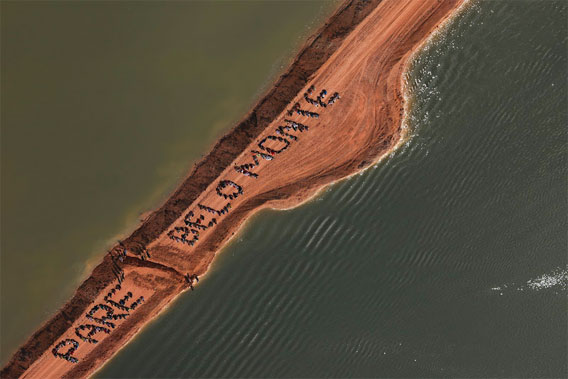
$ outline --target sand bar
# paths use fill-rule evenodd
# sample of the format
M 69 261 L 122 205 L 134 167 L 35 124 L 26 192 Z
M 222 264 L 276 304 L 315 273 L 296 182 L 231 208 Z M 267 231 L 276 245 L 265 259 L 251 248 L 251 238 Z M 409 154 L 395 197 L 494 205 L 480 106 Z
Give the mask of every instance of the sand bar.
M 238 230 L 244 221 L 254 212 L 264 207 L 287 208 L 305 201 L 325 185 L 364 169 L 392 150 L 401 139 L 404 104 L 403 91 L 403 75 L 412 52 L 458 8 L 462 0 L 373 0 L 369 1 L 346 1 L 309 40 L 290 67 L 244 119 L 219 141 L 208 155 L 195 165 L 188 177 L 162 207 L 152 213 L 132 235 L 111 250 L 76 291 L 72 299 L 36 332 L 15 354 L 1 373 L 2 377 L 83 377 L 91 374 L 110 358 L 181 292 L 189 289 L 185 274 L 195 274 L 202 278 L 219 250 Z M 124 277 L 118 287 L 117 272 Z

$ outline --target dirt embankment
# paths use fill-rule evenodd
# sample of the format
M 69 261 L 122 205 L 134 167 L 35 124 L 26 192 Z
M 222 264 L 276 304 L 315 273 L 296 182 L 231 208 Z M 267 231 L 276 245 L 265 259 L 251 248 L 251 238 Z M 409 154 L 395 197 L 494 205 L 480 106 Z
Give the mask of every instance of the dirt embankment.
M 264 97 L 259 101 L 244 119 L 220 139 L 206 156 L 196 164 L 188 177 L 161 208 L 151 214 L 145 221 L 125 242 L 147 244 L 156 238 L 179 217 L 182 213 L 243 151 L 285 108 L 306 84 L 310 78 L 338 48 L 346 37 L 382 0 L 350 0 L 344 2 L 326 22 L 306 43 L 285 73 L 281 75 Z
M 141 327 L 158 314 L 177 295 L 188 287 L 183 275 L 189 273 L 201 275 L 206 272 L 218 251 L 252 213 L 266 206 L 283 208 L 295 205 L 312 195 L 322 186 L 367 167 L 392 149 L 400 139 L 403 113 L 402 77 L 410 55 L 425 38 L 458 7 L 462 0 L 352 0 L 342 5 L 300 52 L 291 66 L 245 118 L 219 141 L 208 155 L 199 162 L 174 194 L 119 246 L 115 246 L 104 258 L 65 306 L 21 347 L 1 373 L 2 377 L 77 377 L 89 375 L 127 343 Z M 118 288 L 115 276 L 118 265 L 123 277 Z M 146 248 L 151 258 L 142 261 Z M 128 252 L 126 256 L 119 256 L 125 247 Z M 76 341 L 61 345 L 60 341 Z M 118 299 L 127 299 L 119 305 Z
M 343 40 L 369 13 L 381 0 L 349 0 L 344 2 L 326 22 L 306 43 L 288 69 L 242 121 L 219 140 L 209 154 L 196 164 L 187 178 L 167 201 L 147 218 L 143 224 L 126 239 L 125 244 L 139 243 L 146 244 L 162 233 L 195 199 L 273 119 L 275 115 L 279 114 L 305 84 L 309 78 L 339 46 Z M 94 296 L 111 283 L 115 278 L 110 267 L 110 258 L 106 256 L 103 261 L 79 287 L 70 301 L 37 331 L 29 339 L 14 355 L 8 364 L 1 370 L 1 377 L 18 377 L 52 344 L 93 301 Z

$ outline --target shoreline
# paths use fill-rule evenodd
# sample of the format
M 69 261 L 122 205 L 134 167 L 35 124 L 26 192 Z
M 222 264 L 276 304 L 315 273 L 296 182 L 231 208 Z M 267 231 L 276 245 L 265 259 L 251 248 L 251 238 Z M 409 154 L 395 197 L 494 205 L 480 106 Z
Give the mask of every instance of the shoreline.
M 300 51 L 290 67 L 244 119 L 220 139 L 203 159 L 194 165 L 189 175 L 167 201 L 147 218 L 120 246 L 115 246 L 82 284 L 71 299 L 20 348 L 2 370 L 2 377 L 34 376 L 51 377 L 73 377 L 90 375 L 134 337 L 138 330 L 168 308 L 172 300 L 189 287 L 184 280 L 185 273 L 205 275 L 217 252 L 234 237 L 253 213 L 265 208 L 290 209 L 310 200 L 331 184 L 359 173 L 376 164 L 406 141 L 404 123 L 407 111 L 405 75 L 412 58 L 468 1 L 457 0 L 413 2 L 375 1 L 367 3 L 352 1 L 342 4 Z M 143 298 L 139 311 L 133 311 L 105 335 L 97 331 L 82 342 L 75 336 L 77 328 L 86 325 L 82 316 L 92 305 L 108 303 L 104 293 L 116 284 L 113 267 L 124 247 L 128 253 L 119 263 L 124 277 L 122 286 L 136 293 L 126 301 Z M 303 132 L 285 128 L 287 141 L 285 149 L 275 143 L 261 152 L 273 156 L 270 160 L 256 156 L 260 163 L 244 170 L 268 181 L 248 192 L 263 179 L 246 178 L 231 166 L 251 163 L 250 148 L 263 149 L 262 142 L 256 147 L 255 141 L 272 130 L 287 117 L 310 127 Z M 320 113 L 322 121 L 303 116 L 294 118 L 286 112 L 295 102 L 302 102 L 302 94 L 313 82 L 317 86 L 313 98 L 325 86 L 331 94 L 339 90 L 340 98 L 326 109 L 310 108 L 303 101 L 301 108 Z M 206 227 L 192 215 L 201 211 L 196 205 L 207 204 L 206 208 L 219 212 L 227 202 L 219 193 L 229 197 L 230 211 L 214 214 L 222 220 Z M 172 224 L 182 229 L 184 224 L 194 228 L 200 238 L 190 246 L 171 239 Z M 78 358 L 78 363 L 73 364 L 52 355 L 52 349 L 61 339 L 76 339 L 81 345 L 75 349 L 65 346 L 59 349 L 60 354 Z M 241 184 L 242 193 L 219 187 L 218 179 Z M 383 49 L 376 63 L 360 45 L 372 50 L 375 44 Z M 311 159 L 308 169 L 299 167 L 297 159 L 289 158 L 294 150 L 303 163 L 306 155 Z M 336 141 L 342 138 L 345 146 L 337 150 Z M 152 253 L 150 259 L 144 259 L 146 248 Z M 101 319 L 98 309 L 91 316 Z M 314 154 L 312 146 L 318 146 L 319 154 Z M 100 343 L 88 342 L 97 337 Z M 335 138 L 325 138 L 328 132 Z M 185 214 L 191 208 L 192 217 Z M 327 32 L 328 39 L 322 42 Z M 291 82 L 297 86 L 287 86 Z

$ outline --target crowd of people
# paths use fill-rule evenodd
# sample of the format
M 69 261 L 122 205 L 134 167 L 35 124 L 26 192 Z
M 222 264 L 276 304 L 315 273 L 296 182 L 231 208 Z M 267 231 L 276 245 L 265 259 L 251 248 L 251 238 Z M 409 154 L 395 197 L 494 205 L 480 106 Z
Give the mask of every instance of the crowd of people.
M 199 235 L 197 231 L 191 228 L 191 231 L 194 235 L 192 240 L 187 239 L 190 232 L 190 228 L 177 226 L 170 230 L 167 235 L 170 239 L 175 241 L 193 246 L 195 242 L 199 239 L 198 237 Z M 178 232 L 179 236 L 175 234 Z
M 266 160 L 270 161 L 274 159 L 273 155 L 263 153 L 255 150 L 251 150 L 252 156 L 254 163 L 250 163 L 242 165 L 235 165 L 234 168 L 237 172 L 253 178 L 258 178 L 258 174 L 250 171 L 249 170 L 260 164 L 258 157 L 259 156 Z M 284 129 L 289 130 L 290 126 L 278 127 L 277 134 L 283 135 L 278 131 L 282 131 L 285 135 L 289 134 L 283 132 L 283 131 Z M 295 139 L 295 136 L 289 136 Z
M 186 282 L 191 289 L 191 290 L 195 290 L 194 289 L 193 285 L 194 281 L 199 282 L 199 279 L 197 275 L 195 274 L 190 275 L 189 273 L 186 273 L 184 276 Z
M 116 308 L 120 309 L 127 312 L 134 309 L 144 301 L 144 297 L 141 296 L 129 306 L 125 303 L 134 296 L 130 290 L 122 299 L 117 302 L 111 299 L 116 292 L 116 291 L 121 289 L 121 285 L 120 283 L 110 290 L 104 298 L 104 301 L 112 305 Z M 95 321 L 105 323 L 106 320 L 110 319 L 117 320 L 126 318 L 128 314 L 114 314 L 114 310 L 110 307 L 103 304 L 98 304 L 87 314 L 87 318 L 91 319 Z M 107 311 L 107 316 L 103 317 L 100 321 L 92 316 L 100 309 Z
M 284 122 L 285 120 L 286 125 L 278 126 L 275 133 L 284 136 L 286 136 L 294 140 L 298 140 L 298 137 L 294 135 L 288 133 L 286 133 L 292 129 L 295 131 L 299 131 L 301 132 L 306 131 L 309 129 L 306 125 L 292 121 L 292 120 L 285 119 Z
M 338 92 L 335 92 L 330 98 L 327 103 L 328 105 L 332 105 L 336 100 L 340 99 L 340 96 Z
M 205 220 L 205 216 L 201 215 L 197 218 L 194 220 L 191 219 L 194 217 L 194 213 L 191 211 L 184 217 L 184 222 L 188 227 L 197 229 L 201 230 L 205 230 L 209 227 L 201 222 Z M 194 231 L 193 234 L 197 234 Z
M 64 359 L 72 363 L 77 363 L 78 359 L 72 356 L 75 350 L 79 347 L 79 343 L 73 339 L 66 339 L 59 342 L 52 350 L 53 355 L 60 358 Z M 64 347 L 71 345 L 65 354 L 59 353 L 59 350 Z
M 278 154 L 284 151 L 290 146 L 290 142 L 286 139 L 282 137 L 278 136 L 268 136 L 264 138 L 258 143 L 259 147 L 264 150 L 273 155 Z M 265 147 L 264 144 L 267 140 L 273 140 L 281 142 L 285 143 L 284 144 L 284 146 L 279 150 L 275 150 L 269 147 Z
M 96 333 L 103 332 L 106 334 L 110 334 L 110 329 L 103 327 L 91 324 L 84 324 L 79 326 L 75 329 L 75 333 L 79 338 L 85 342 L 93 343 L 94 344 L 98 343 L 98 340 L 92 338 Z M 82 331 L 86 330 L 89 329 L 89 331 L 85 337 L 82 333 Z
M 327 92 L 325 89 L 321 91 L 319 95 L 317 96 L 315 100 L 309 97 L 309 96 L 315 88 L 312 84 L 312 87 L 308 90 L 309 91 L 304 93 L 304 98 L 306 102 L 317 107 L 321 106 L 322 107 L 327 107 L 327 103 L 323 101 L 323 100 L 327 94 Z
M 305 116 L 313 118 L 319 118 L 319 113 L 304 110 L 300 108 L 300 104 L 299 103 L 295 103 L 295 105 L 288 111 L 288 115 L 291 116 L 295 113 L 299 115 Z
M 105 297 L 105 302 L 109 303 L 110 304 L 116 308 L 120 309 L 124 311 L 128 311 L 131 309 L 126 305 L 126 301 L 128 301 L 131 297 L 132 299 L 132 292 L 129 291 L 119 302 L 115 302 L 114 300 L 110 299 L 113 295 Z
M 217 194 L 225 199 L 231 199 L 231 200 L 244 193 L 242 187 L 232 181 L 228 180 L 221 180 L 216 188 L 216 190 Z M 228 186 L 232 187 L 237 191 L 232 194 L 227 195 L 221 192 L 224 188 L 228 187 Z
M 288 119 L 284 119 L 284 121 L 288 127 L 292 127 L 295 131 L 299 131 L 298 130 L 301 132 L 310 130 L 308 129 L 310 128 L 306 125 Z
M 135 310 L 143 301 L 144 303 L 144 296 L 140 296 L 135 302 L 130 305 L 130 309 L 133 310 Z
M 86 318 L 91 321 L 99 323 L 110 327 L 115 329 L 115 324 L 107 320 L 116 320 L 121 318 L 122 314 L 114 315 L 114 310 L 110 306 L 103 304 L 97 304 L 86 314 Z M 94 315 L 100 310 L 106 311 L 106 314 L 99 318 Z
M 325 108 L 327 105 L 331 105 L 340 98 L 339 93 L 335 92 L 327 102 L 323 101 L 328 92 L 324 89 L 322 90 L 315 100 L 309 97 L 315 89 L 315 87 L 313 84 L 304 94 L 304 98 L 308 103 L 317 107 L 321 106 Z
M 230 203 L 228 203 L 223 207 L 221 211 L 215 209 L 198 203 L 198 207 L 202 210 L 204 210 L 208 212 L 213 214 L 220 215 L 224 214 L 223 211 L 224 210 L 228 210 L 229 207 L 230 209 Z M 217 223 L 215 218 L 212 219 L 213 224 L 215 224 Z
M 255 166 L 259 165 L 259 156 L 266 160 L 273 160 L 274 156 L 286 150 L 290 145 L 289 139 L 293 141 L 297 141 L 299 136 L 288 133 L 292 130 L 301 132 L 310 130 L 308 126 L 284 117 L 285 125 L 278 126 L 275 132 L 277 136 L 271 135 L 264 138 L 258 143 L 259 148 L 265 152 L 253 150 L 251 152 L 254 163 L 248 163 L 241 165 L 234 165 L 234 170 L 240 174 L 257 179 L 259 175 L 251 171 Z M 172 240 L 193 246 L 199 239 L 199 230 L 204 230 L 217 224 L 217 220 L 214 218 L 206 224 L 204 222 L 204 216 L 202 215 L 194 221 L 190 219 L 194 217 L 194 212 L 190 211 L 184 220 L 186 226 L 177 226 L 167 232 L 167 236 Z M 326 100 L 328 93 L 326 89 L 321 90 L 315 99 L 311 97 L 314 93 L 316 87 L 312 84 L 303 95 L 305 101 L 313 106 L 326 108 L 329 105 L 331 105 L 340 98 L 339 92 L 335 92 Z M 216 188 L 216 192 L 221 198 L 233 200 L 243 193 L 242 187 L 229 180 L 221 180 Z M 286 112 L 290 117 L 295 113 L 304 116 L 315 118 L 319 118 L 319 113 L 309 111 L 302 109 L 299 102 L 296 102 L 293 107 Z M 200 204 L 198 204 L 199 209 L 220 216 L 228 213 L 230 206 L 229 202 L 223 209 L 219 210 Z M 279 150 L 264 145 L 270 140 L 280 142 L 284 144 Z M 229 186 L 237 190 L 231 194 L 226 194 L 221 191 Z M 191 232 L 193 235 L 192 239 L 187 239 Z
M 254 150 L 251 151 L 253 155 L 252 156 L 255 163 L 255 165 L 259 165 L 259 161 L 257 157 L 260 156 L 264 159 L 269 161 L 273 159 L 274 157 L 271 155 L 267 154 Z
M 194 213 L 190 211 L 184 219 L 184 222 L 188 227 L 197 229 L 204 230 L 217 224 L 217 218 L 212 218 L 206 225 L 201 221 L 205 221 L 205 217 L 201 214 L 194 222 L 192 219 Z M 228 202 L 220 211 L 209 207 L 198 204 L 198 207 L 211 213 L 217 214 L 218 215 L 222 215 L 228 212 L 228 209 L 232 206 Z M 191 229 L 193 234 L 197 234 L 197 230 Z
M 105 302 L 115 294 L 116 292 L 117 291 L 121 289 L 121 284 L 119 281 L 119 283 L 115 285 L 115 287 L 110 290 L 107 294 L 106 296 L 105 294 L 104 300 Z
M 288 137 L 295 141 L 298 140 L 297 136 L 288 133 L 285 131 L 290 131 L 288 130 L 293 129 L 289 126 L 278 126 L 276 130 L 276 134 L 277 134 L 284 137 Z
M 92 336 L 101 332 L 110 335 L 111 329 L 115 329 L 116 325 L 113 321 L 122 320 L 128 317 L 130 313 L 124 313 L 114 314 L 115 309 L 119 309 L 127 312 L 131 310 L 135 310 L 144 300 L 144 296 L 141 296 L 129 306 L 125 303 L 134 296 L 129 290 L 122 299 L 116 302 L 111 299 L 114 294 L 122 289 L 120 280 L 103 298 L 105 302 L 114 307 L 104 304 L 97 304 L 84 316 L 90 321 L 101 325 L 89 324 L 84 324 L 80 325 L 75 328 L 75 334 L 84 342 L 95 344 L 100 342 Z M 79 343 L 73 339 L 66 339 L 59 342 L 52 350 L 53 356 L 64 359 L 72 363 L 77 363 L 78 359 L 72 356 L 74 352 L 78 349 Z M 60 353 L 59 350 L 68 345 L 71 346 L 66 353 Z M 104 315 L 97 317 L 96 312 L 103 311 Z M 197 275 L 190 277 L 198 280 Z M 119 256 L 123 256 L 122 252 Z
M 195 242 L 199 240 L 199 230 L 205 230 L 217 224 L 217 219 L 213 218 L 205 224 L 205 216 L 201 215 L 195 219 L 195 214 L 193 211 L 189 211 L 184 218 L 184 222 L 187 226 L 176 226 L 166 234 L 172 240 L 193 246 Z M 197 205 L 200 209 L 216 215 L 223 215 L 227 213 L 231 207 L 231 203 L 227 203 L 224 207 L 219 210 L 200 204 Z M 190 233 L 194 235 L 191 240 L 187 238 Z
M 250 171 L 248 171 L 257 165 L 252 163 L 250 164 L 246 164 L 238 166 L 236 164 L 234 167 L 235 171 L 236 171 L 245 175 L 246 176 L 252 177 L 256 179 L 257 177 L 258 179 L 258 174 L 254 173 Z

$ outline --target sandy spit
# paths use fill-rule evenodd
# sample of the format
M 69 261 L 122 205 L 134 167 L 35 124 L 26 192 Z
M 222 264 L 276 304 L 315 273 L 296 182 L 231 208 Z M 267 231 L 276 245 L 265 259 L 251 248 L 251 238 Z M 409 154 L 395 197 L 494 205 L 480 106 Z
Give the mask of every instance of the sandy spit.
M 405 93 L 405 74 L 412 56 L 467 1 L 459 0 L 350 0 L 345 2 L 305 44 L 289 68 L 240 123 L 219 140 L 207 156 L 197 163 L 182 184 L 160 208 L 154 212 L 120 245 L 115 246 L 60 310 L 34 333 L 0 372 L 1 378 L 24 377 L 36 378 L 85 377 L 96 371 L 188 286 L 184 278 L 185 273 L 204 275 L 218 252 L 254 212 L 267 207 L 282 209 L 294 207 L 312 197 L 325 186 L 364 170 L 399 146 L 404 139 Z M 71 338 L 80 344 L 74 351 L 68 343 L 57 351 L 77 359 L 75 364 L 54 356 L 52 351 L 60 342 Z M 117 264 L 125 277 L 119 289 L 113 270 Z M 81 329 L 80 325 L 94 325 L 106 328 L 88 336 L 91 326 Z M 121 261 L 111 258 L 125 248 L 128 255 Z M 111 307 L 94 311 L 90 319 L 86 316 L 98 303 Z M 117 302 L 126 296 L 125 309 L 114 305 L 109 300 Z M 93 317 L 111 322 L 112 326 L 96 321 Z M 150 259 L 142 259 L 146 248 L 150 254 Z M 128 309 L 137 299 L 140 305 L 134 309 Z

